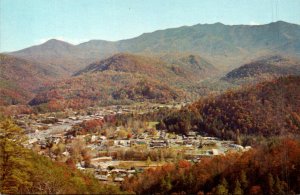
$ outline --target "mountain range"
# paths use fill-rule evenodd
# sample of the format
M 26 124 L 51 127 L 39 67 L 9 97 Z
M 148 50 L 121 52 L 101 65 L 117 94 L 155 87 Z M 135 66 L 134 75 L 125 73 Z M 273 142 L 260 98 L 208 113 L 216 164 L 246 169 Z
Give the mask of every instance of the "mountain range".
M 203 79 L 217 73 L 216 68 L 211 64 L 199 56 L 191 55 L 175 56 L 176 60 L 172 63 L 164 61 L 160 58 L 125 53 L 121 53 L 91 64 L 85 68 L 77 72 L 70 78 L 58 81 L 40 90 L 36 97 L 30 103 L 30 105 L 37 105 L 46 104 L 50 107 L 55 101 L 55 105 L 60 104 L 60 107 L 82 107 L 105 103 L 139 101 L 160 101 L 160 102 L 184 99 L 192 93 L 197 87 L 197 83 Z
M 167 101 L 191 99 L 243 83 L 247 83 L 254 80 L 258 81 L 265 77 L 282 76 L 299 73 L 300 35 L 300 25 L 279 21 L 270 24 L 253 26 L 247 25 L 225 25 L 220 23 L 210 24 L 200 24 L 145 33 L 135 38 L 118 41 L 93 40 L 76 45 L 61 41 L 52 39 L 40 45 L 33 46 L 19 51 L 1 54 L 1 105 L 14 104 L 49 105 L 55 108 L 64 107 L 81 107 L 109 103 L 127 103 L 133 101 Z
M 43 44 L 10 53 L 11 55 L 43 63 L 57 66 L 60 70 L 60 74 L 68 74 L 76 72 L 91 63 L 121 52 L 152 55 L 166 53 L 181 53 L 186 52 L 200 55 L 206 58 L 213 63 L 221 67 L 225 65 L 230 66 L 237 65 L 248 59 L 252 59 L 263 54 L 278 53 L 296 56 L 300 54 L 300 26 L 296 24 L 292 24 L 280 21 L 264 25 L 225 25 L 221 23 L 209 24 L 199 24 L 192 26 L 185 26 L 152 32 L 143 34 L 135 38 L 125 40 L 115 41 L 92 40 L 87 42 L 76 45 L 53 39 L 48 41 Z

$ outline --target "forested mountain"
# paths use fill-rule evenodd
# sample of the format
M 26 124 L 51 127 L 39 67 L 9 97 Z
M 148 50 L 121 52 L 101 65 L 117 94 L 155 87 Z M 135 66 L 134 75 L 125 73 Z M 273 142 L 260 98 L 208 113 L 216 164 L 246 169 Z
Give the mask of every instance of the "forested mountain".
M 186 53 L 168 53 L 166 54 L 162 54 L 158 55 L 158 58 L 163 61 L 169 63 L 173 71 L 178 74 L 184 74 L 190 78 L 192 80 L 198 81 L 199 79 L 201 80 L 211 76 L 214 76 L 215 74 L 220 72 L 220 70 L 216 67 L 212 63 L 207 61 L 206 59 L 199 55 Z
M 57 72 L 50 68 L 42 65 L 38 63 L 29 61 L 11 56 L 10 55 L 0 54 L 0 95 L 1 93 L 0 105 L 17 104 L 21 103 L 23 104 L 30 100 L 33 96 L 33 91 L 47 83 L 51 82 L 57 75 Z
M 299 43 L 299 37 L 300 29 L 299 25 L 287 23 L 280 21 L 268 24 L 254 26 L 240 25 L 225 25 L 221 23 L 209 24 L 199 24 L 192 26 L 185 26 L 177 28 L 156 31 L 152 33 L 146 33 L 136 38 L 122 41 L 119 44 L 122 50 L 134 52 L 149 51 L 153 52 L 174 51 L 180 52 L 181 51 L 186 51 L 212 54 L 234 54 L 239 53 L 243 50 L 258 52 L 256 51 L 263 49 L 268 49 L 278 51 L 285 51 L 281 49 L 289 44 L 294 44 Z M 299 47 L 292 47 L 295 53 L 299 53 Z
M 112 56 L 106 59 L 91 64 L 85 68 L 79 71 L 71 78 L 59 81 L 41 89 L 39 93 L 30 103 L 32 105 L 38 105 L 48 103 L 52 106 L 56 101 L 62 108 L 67 105 L 71 107 L 80 107 L 89 105 L 93 105 L 109 103 L 124 103 L 130 101 L 161 101 L 184 100 L 197 87 L 197 83 L 203 79 L 217 73 L 215 67 L 202 58 L 191 55 L 185 58 L 180 58 L 178 62 L 168 63 L 157 57 L 146 57 L 146 56 L 121 53 Z
M 227 74 L 224 78 L 224 80 L 226 80 L 230 82 L 237 82 L 235 83 L 243 82 L 252 81 L 250 80 L 257 82 L 261 81 L 263 79 L 268 79 L 280 76 L 293 75 L 300 75 L 300 61 L 295 59 L 282 57 L 283 56 L 274 55 L 276 56 L 265 57 L 261 59 L 256 60 L 249 63 L 245 64 L 240 67 L 233 70 Z
M 171 131 L 186 134 L 191 128 L 203 133 L 207 133 L 225 139 L 233 139 L 239 141 L 246 140 L 253 135 L 258 136 L 287 135 L 291 134 L 300 135 L 300 101 L 300 76 L 290 77 L 282 77 L 272 81 L 269 81 L 235 91 L 230 90 L 223 94 L 215 97 L 205 98 L 198 101 L 178 112 L 172 113 L 163 120 L 161 125 Z
M 126 53 L 121 53 L 112 56 L 103 60 L 91 64 L 74 74 L 76 76 L 84 73 L 101 72 L 107 71 L 109 70 L 119 72 L 130 72 L 132 73 L 137 72 L 142 73 L 155 78 L 160 79 L 164 76 L 174 77 L 174 73 L 179 76 L 193 78 L 197 81 L 202 78 L 208 77 L 217 72 L 216 68 L 212 64 L 208 62 L 204 59 L 199 56 L 191 54 L 180 55 L 172 54 L 165 55 L 161 56 L 153 56 L 137 55 Z
M 113 103 L 113 100 L 122 101 L 129 101 L 157 100 L 162 101 L 183 99 L 191 92 L 197 93 L 202 90 L 197 85 L 197 83 L 218 73 L 218 70 L 211 64 L 200 56 L 189 54 L 167 54 L 171 57 L 161 56 L 147 56 L 121 53 L 91 64 L 75 73 L 73 77 L 58 80 L 59 71 L 46 65 L 39 65 L 35 62 L 33 67 L 26 67 L 25 59 L 20 62 L 8 60 L 8 57 L 2 60 L 3 78 L 8 77 L 9 79 L 2 82 L 12 81 L 9 86 L 15 85 L 20 87 L 16 88 L 12 87 L 7 88 L 8 92 L 5 92 L 5 85 L 2 93 L 9 93 L 12 95 L 7 95 L 3 94 L 3 98 L 7 97 L 23 98 L 22 100 L 14 101 L 10 100 L 5 104 L 25 104 L 34 96 L 34 92 L 39 94 L 29 104 L 34 105 L 48 102 L 59 97 L 77 102 L 70 105 L 74 106 L 82 99 L 81 106 L 85 105 L 106 104 L 109 102 Z M 12 76 L 15 75 L 30 74 L 35 72 L 35 69 L 45 71 L 40 74 L 29 75 L 27 79 L 18 80 L 18 76 Z M 47 77 L 52 81 L 56 81 L 55 83 L 49 82 L 45 82 Z M 14 68 L 14 73 L 6 72 Z M 31 76 L 33 78 L 37 77 L 39 79 L 30 80 Z M 61 107 L 66 105 L 62 103 Z
M 56 40 L 50 40 L 43 44 L 31 47 L 18 51 L 9 54 L 32 60 L 47 64 L 54 64 L 66 70 L 65 74 L 69 71 L 76 71 L 93 62 L 104 58 L 110 55 L 122 52 L 153 54 L 168 52 L 166 53 L 180 52 L 178 53 L 186 52 L 200 54 L 212 60 L 214 60 L 220 65 L 230 65 L 242 62 L 245 59 L 251 54 L 252 58 L 261 54 L 276 53 L 288 53 L 295 56 L 299 55 L 300 49 L 300 29 L 299 25 L 279 21 L 270 24 L 253 26 L 247 25 L 225 25 L 220 23 L 210 24 L 199 24 L 192 26 L 186 26 L 157 31 L 149 33 L 145 33 L 135 38 L 113 42 L 100 40 L 93 40 L 77 45 L 68 44 L 68 43 Z
M 51 66 L 56 68 L 60 74 L 60 76 L 70 75 L 74 71 L 87 64 L 93 62 L 93 59 L 90 59 L 89 56 L 84 57 L 82 54 L 83 51 L 80 51 L 76 46 L 66 42 L 54 39 L 52 39 L 42 44 L 34 46 L 15 52 L 9 53 L 11 55 L 38 62 L 42 64 L 47 66 Z
M 293 57 L 299 55 L 299 45 L 300 30 L 299 25 L 279 21 L 270 24 L 253 26 L 242 25 L 204 24 L 161 30 L 150 33 L 146 33 L 136 38 L 112 42 L 100 40 L 93 40 L 78 45 L 74 45 L 61 41 L 53 39 L 43 44 L 10 53 L 10 55 L 19 56 L 25 59 L 33 61 L 45 70 L 54 72 L 57 79 L 64 78 L 53 85 L 48 84 L 45 88 L 40 88 L 38 97 L 31 101 L 32 106 L 40 103 L 37 102 L 49 102 L 43 99 L 49 91 L 58 91 L 62 97 L 66 97 L 64 89 L 72 89 L 79 79 L 89 83 L 84 89 L 80 87 L 75 90 L 79 94 L 83 91 L 92 91 L 115 99 L 130 100 L 143 99 L 144 96 L 148 99 L 159 96 L 159 100 L 182 97 L 204 95 L 212 91 L 217 91 L 233 84 L 239 84 L 253 80 L 258 81 L 264 77 L 298 74 L 299 70 L 299 60 Z M 224 66 L 234 67 L 251 59 L 256 59 L 261 56 L 268 55 L 272 53 L 272 57 L 255 60 L 236 69 L 226 75 L 225 80 L 230 83 L 215 80 L 199 83 L 205 79 L 214 78 L 225 70 Z M 137 90 L 129 90 L 133 85 L 141 82 L 153 87 L 156 95 L 135 95 L 131 94 L 143 94 Z M 16 87 L 10 87 L 10 90 L 2 93 L 11 94 L 6 96 L 19 96 L 20 100 L 13 102 L 9 100 L 8 104 L 28 101 L 28 96 L 32 97 L 31 91 L 18 91 L 24 95 L 14 95 Z M 103 83 L 114 83 L 114 87 L 100 86 L 99 82 Z M 77 96 L 73 89 L 67 99 L 72 99 Z M 34 85 L 43 86 L 43 82 L 37 80 Z M 278 54 L 288 53 L 290 57 L 282 57 Z M 94 95 L 87 95 L 91 99 L 99 100 L 103 98 L 94 98 Z M 94 79 L 90 79 L 86 74 L 91 74 Z M 117 83 L 115 77 L 122 77 Z M 65 79 L 73 74 L 76 77 Z M 137 54 L 122 53 L 118 52 L 128 52 Z M 137 79 L 128 79 L 132 77 L 137 77 Z M 59 85 L 63 89 L 57 89 Z M 129 80 L 136 80 L 130 83 Z M 159 94 L 161 90 L 165 92 Z M 163 98 L 166 94 L 167 98 Z

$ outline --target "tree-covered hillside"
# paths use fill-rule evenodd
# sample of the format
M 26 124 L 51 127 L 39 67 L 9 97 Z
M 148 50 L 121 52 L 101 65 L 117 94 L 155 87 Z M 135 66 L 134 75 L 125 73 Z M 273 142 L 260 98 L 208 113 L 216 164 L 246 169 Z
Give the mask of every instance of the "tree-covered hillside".
M 250 136 L 268 136 L 277 135 L 300 134 L 300 77 L 294 77 L 290 76 L 276 79 L 272 81 L 268 81 L 252 86 L 235 91 L 230 90 L 219 96 L 202 99 L 179 111 L 171 114 L 163 119 L 162 123 L 168 130 L 180 133 L 187 133 L 190 129 L 227 139 L 232 139 L 236 140 L 241 136 L 245 137 Z
M 170 163 L 161 167 L 151 168 L 139 175 L 128 179 L 122 184 L 122 188 L 138 194 L 196 194 L 205 195 L 203 194 L 226 195 L 232 194 L 237 195 L 248 195 L 275 194 L 280 195 L 300 193 L 300 144 L 297 140 L 287 139 L 269 141 L 269 143 L 244 153 L 235 153 L 209 158 L 204 158 L 199 162 L 194 164 L 187 161 L 180 161 L 176 163 Z

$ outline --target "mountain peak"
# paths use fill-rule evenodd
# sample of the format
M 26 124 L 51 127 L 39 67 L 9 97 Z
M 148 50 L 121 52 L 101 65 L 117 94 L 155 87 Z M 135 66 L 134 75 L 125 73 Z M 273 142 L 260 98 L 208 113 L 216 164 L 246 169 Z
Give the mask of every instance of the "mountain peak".
M 152 58 L 134 54 L 124 53 L 117 53 L 107 58 L 97 62 L 90 64 L 90 65 L 74 74 L 75 76 L 79 75 L 83 73 L 92 72 L 101 72 L 110 70 L 114 71 L 123 72 L 146 72 L 152 70 L 152 72 L 158 72 L 157 65 L 161 63 L 160 61 Z
M 55 39 L 51 39 L 47 41 L 42 44 L 43 45 L 51 45 L 58 44 L 63 45 L 61 44 L 66 45 L 74 45 L 72 44 L 61 40 Z
M 212 25 L 222 25 L 223 27 L 224 24 L 220 22 L 217 22 Z
M 286 26 L 291 25 L 293 26 L 297 24 L 290 23 L 283 21 L 279 20 L 279 21 L 272 22 L 268 24 L 265 25 L 269 25 L 273 26 L 271 25 L 278 26 L 279 25 L 280 26 L 284 26 L 282 25 Z

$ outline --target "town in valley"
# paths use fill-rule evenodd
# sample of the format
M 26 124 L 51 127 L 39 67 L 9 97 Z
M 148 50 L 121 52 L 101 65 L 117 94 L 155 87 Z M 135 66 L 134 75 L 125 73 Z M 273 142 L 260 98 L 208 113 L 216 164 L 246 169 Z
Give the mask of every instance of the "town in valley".
M 152 167 L 161 166 L 166 163 L 173 162 L 184 159 L 195 163 L 199 162 L 203 158 L 208 158 L 218 155 L 225 155 L 229 152 L 242 152 L 247 151 L 252 148 L 249 146 L 244 147 L 229 140 L 221 140 L 216 137 L 210 137 L 191 130 L 187 135 L 173 133 L 163 129 L 159 130 L 156 129 L 157 121 L 148 121 L 143 124 L 135 124 L 135 127 L 113 126 L 106 126 L 104 120 L 108 117 L 112 117 L 135 113 L 137 115 L 142 115 L 148 112 L 154 112 L 162 108 L 171 109 L 179 109 L 187 103 L 158 104 L 148 103 L 139 103 L 134 105 L 121 105 L 101 107 L 91 107 L 85 110 L 74 111 L 71 109 L 57 113 L 22 114 L 16 116 L 17 124 L 24 128 L 28 139 L 27 147 L 49 158 L 54 161 L 65 162 L 72 158 L 80 158 L 79 162 L 75 164 L 76 168 L 82 171 L 92 173 L 98 180 L 106 182 L 123 182 L 125 177 L 130 177 L 148 168 Z M 91 127 L 98 129 L 94 133 L 88 130 L 82 134 L 78 129 L 78 126 L 89 121 L 101 121 L 102 124 Z

